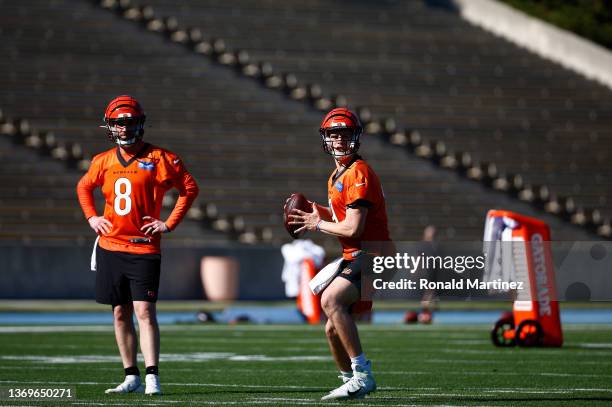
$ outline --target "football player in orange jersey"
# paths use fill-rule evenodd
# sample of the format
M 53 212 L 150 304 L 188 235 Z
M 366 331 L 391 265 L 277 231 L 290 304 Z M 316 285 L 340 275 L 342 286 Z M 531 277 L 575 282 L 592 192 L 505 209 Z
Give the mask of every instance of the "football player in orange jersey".
M 339 266 L 340 272 L 323 291 L 321 301 L 323 309 L 327 316 L 326 333 L 331 352 L 341 373 L 344 384 L 321 399 L 324 400 L 362 398 L 376 388 L 369 361 L 363 352 L 354 318 L 360 313 L 371 310 L 371 301 L 363 300 L 361 294 L 362 277 L 366 273 L 372 254 L 382 254 L 388 244 L 392 244 L 389 235 L 384 195 L 378 177 L 369 165 L 357 154 L 362 127 L 358 117 L 350 110 L 343 108 L 335 108 L 324 117 L 320 130 L 324 151 L 333 156 L 336 167 L 328 181 L 328 207 L 312 203 L 313 209 L 311 214 L 295 208 L 291 224 L 302 225 L 295 233 L 305 230 L 318 231 L 338 237 L 343 248 L 343 260 Z
M 98 234 L 94 251 L 96 275 L 96 302 L 112 305 L 116 340 L 123 364 L 126 379 L 116 387 L 106 390 L 106 393 L 118 393 L 143 392 L 150 395 L 161 394 L 158 373 L 160 339 L 156 311 L 160 273 L 160 246 L 161 234 L 173 231 L 183 218 L 198 194 L 198 186 L 181 161 L 175 154 L 143 141 L 145 114 L 137 100 L 124 94 L 112 100 L 105 110 L 104 121 L 109 137 L 117 146 L 94 157 L 87 173 L 82 177 L 77 186 L 78 199 L 91 228 Z M 171 214 L 165 221 L 159 219 L 164 193 L 173 187 L 178 189 L 179 197 Z M 144 357 L 146 370 L 145 385 L 143 389 L 137 364 L 137 338 L 133 321 L 134 312 L 138 321 L 140 336 L 140 346 Z M 104 215 L 100 217 L 95 209 L 93 191 L 100 187 L 105 199 Z

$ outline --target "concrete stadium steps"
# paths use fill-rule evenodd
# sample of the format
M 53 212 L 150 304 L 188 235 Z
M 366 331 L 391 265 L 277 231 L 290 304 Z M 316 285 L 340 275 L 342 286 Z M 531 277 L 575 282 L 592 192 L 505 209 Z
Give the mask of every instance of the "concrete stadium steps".
M 46 157 L 41 157 L 33 151 L 29 151 L 22 146 L 15 145 L 5 136 L 0 136 L 0 206 L 0 241 L 21 241 L 40 238 L 75 242 L 79 236 L 93 235 L 79 210 L 74 188 L 80 176 L 77 172 L 67 172 L 65 166 L 61 163 Z
M 270 61 L 279 72 L 292 72 L 303 83 L 319 83 L 327 94 L 344 94 L 352 105 L 369 106 L 378 117 L 394 117 L 400 126 L 419 129 L 425 137 L 445 141 L 450 150 L 469 151 L 476 161 L 494 161 L 504 173 L 521 173 L 527 182 L 537 184 L 546 182 L 556 194 L 574 196 L 579 204 L 600 208 L 605 215 L 612 216 L 612 191 L 604 186 L 612 180 L 612 169 L 609 165 L 612 133 L 609 129 L 612 115 L 612 94 L 606 89 L 468 24 L 451 10 L 420 1 L 410 2 L 354 3 L 349 6 L 342 3 L 285 1 L 275 0 L 254 4 L 244 0 L 183 2 L 179 5 L 167 0 L 147 0 L 159 16 L 175 16 L 181 25 L 199 27 L 206 37 L 224 39 L 229 50 L 246 50 L 257 61 Z M 587 187 L 595 179 L 601 180 L 591 190 Z
M 80 143 L 87 157 L 111 147 L 103 129 L 96 128 L 106 103 L 117 94 L 130 93 L 139 98 L 148 114 L 146 140 L 178 153 L 201 185 L 200 203 L 214 203 L 220 215 L 232 219 L 241 216 L 248 228 L 270 228 L 274 234 L 274 244 L 290 240 L 280 224 L 282 203 L 291 192 L 301 191 L 321 202 L 326 201 L 326 182 L 334 163 L 322 152 L 317 131 L 322 115 L 309 109 L 304 104 L 286 99 L 278 92 L 264 89 L 254 81 L 236 76 L 232 71 L 165 40 L 86 2 L 36 0 L 25 5 L 3 2 L 2 30 L 0 34 L 0 49 L 13 63 L 0 63 L 3 91 L 0 95 L 0 105 L 9 113 L 30 119 L 34 128 L 53 131 L 59 140 Z M 379 174 L 387 196 L 393 238 L 400 240 L 419 240 L 424 226 L 436 223 L 442 239 L 480 240 L 486 209 L 501 207 L 544 218 L 552 226 L 554 239 L 591 239 L 589 234 L 550 216 L 542 216 L 530 206 L 486 189 L 451 172 L 441 171 L 429 162 L 392 147 L 376 137 L 363 137 L 363 153 Z M 191 239 L 206 239 L 208 235 L 196 225 L 184 225 L 176 235 Z M 74 190 L 67 187 L 54 189 L 54 202 L 72 202 Z M 41 188 L 41 196 L 52 191 L 34 177 L 32 190 Z M 328 247 L 338 249 L 335 238 L 316 238 Z M 15 62 L 27 67 L 22 75 L 14 66 Z M 88 226 L 75 219 L 75 228 Z

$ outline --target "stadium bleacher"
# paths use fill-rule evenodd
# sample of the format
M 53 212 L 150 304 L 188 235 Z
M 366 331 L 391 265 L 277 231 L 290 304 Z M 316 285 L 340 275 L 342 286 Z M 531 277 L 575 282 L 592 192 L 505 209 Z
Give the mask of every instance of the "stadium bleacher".
M 282 202 L 292 192 L 301 191 L 314 200 L 325 201 L 325 182 L 332 168 L 332 160 L 321 151 L 317 130 L 322 113 L 227 68 L 89 2 L 36 1 L 23 4 L 3 3 L 0 49 L 5 57 L 0 65 L 1 106 L 8 116 L 29 119 L 33 129 L 54 132 L 57 145 L 72 151 L 75 144 L 84 159 L 73 164 L 83 168 L 92 155 L 112 147 L 98 127 L 106 103 L 115 95 L 127 93 L 136 96 L 147 110 L 147 140 L 179 153 L 201 185 L 201 194 L 191 218 L 172 239 L 196 242 L 226 241 L 229 236 L 248 242 L 262 241 L 276 244 L 289 240 L 282 227 Z M 582 139 L 575 149 L 566 130 L 563 143 L 553 148 L 556 132 L 512 132 L 524 120 L 505 105 L 523 98 L 527 107 L 533 81 L 507 90 L 505 77 L 484 74 L 494 59 L 505 71 L 512 58 L 499 62 L 499 54 L 487 43 L 474 47 L 474 42 L 505 43 L 476 31 L 450 12 L 414 2 L 399 11 L 396 3 L 385 3 L 373 18 L 365 2 L 320 13 L 326 4 L 269 1 L 254 9 L 238 2 L 186 2 L 177 7 L 173 2 L 147 1 L 160 16 L 176 16 L 179 23 L 198 27 L 210 37 L 222 38 L 235 49 L 247 50 L 253 60 L 270 62 L 283 72 L 293 73 L 304 83 L 320 84 L 325 91 L 345 95 L 351 105 L 369 106 L 376 117 L 391 117 L 430 139 L 442 139 L 451 150 L 469 151 L 475 162 L 494 161 L 502 171 L 522 173 L 526 183 L 547 184 L 557 193 L 581 180 L 582 190 L 572 190 L 578 204 L 599 207 L 606 198 L 606 188 L 593 186 L 594 174 L 587 169 L 609 170 L 599 165 L 597 155 L 606 156 L 603 148 L 589 159 L 579 153 L 591 145 Z M 400 240 L 418 240 L 425 225 L 437 224 L 443 239 L 479 240 L 486 209 L 501 207 L 545 219 L 552 227 L 555 240 L 591 240 L 595 235 L 518 200 L 471 181 L 371 135 L 365 135 L 362 152 L 381 176 L 387 197 L 393 238 Z M 2 192 L 2 239 L 65 237 L 82 241 L 90 233 L 80 214 L 73 189 L 80 170 L 67 168 L 14 141 L 1 143 L 2 155 L 16 158 L 3 161 L 0 174 L 6 180 L 19 173 L 27 185 L 8 182 Z M 461 88 L 467 79 L 455 70 L 454 77 L 436 74 L 453 61 L 456 67 L 464 60 L 479 61 L 478 81 L 466 95 Z M 549 90 L 550 105 L 540 108 L 556 114 L 552 105 L 584 88 L 593 88 L 585 100 L 609 98 L 599 87 L 572 77 L 575 91 Z M 588 131 L 597 132 L 599 143 L 605 143 L 604 116 L 593 119 Z M 550 166 L 550 162 L 576 163 L 577 179 Z M 503 48 L 532 67 L 531 56 L 506 44 Z M 570 75 L 560 68 L 541 62 L 552 79 Z M 520 154 L 508 154 L 507 167 L 503 152 L 516 151 L 504 144 L 510 133 Z M 481 54 L 467 58 L 460 47 L 479 48 Z M 346 11 L 359 29 L 341 24 Z M 206 222 L 213 229 L 233 232 L 226 235 L 199 227 Z M 333 238 L 320 240 L 329 248 L 338 248 Z M 503 96 L 484 97 L 490 91 L 498 88 Z M 448 55 L 439 50 L 447 46 L 456 49 Z M 6 219 L 30 219 L 37 222 L 15 222 Z M 305 87 L 307 95 L 316 93 L 314 87 Z M 43 197 L 46 207 L 58 210 L 40 210 Z M 481 110 L 473 105 L 479 97 Z M 572 104 L 585 101 L 576 96 Z M 461 44 L 452 43 L 461 34 Z M 501 107 L 507 117 L 497 115 Z M 458 95 L 447 94 L 453 87 Z M 541 71 L 528 78 L 536 80 Z
M 185 27 L 198 27 L 212 38 L 222 38 L 229 50 L 245 50 L 256 60 L 269 62 L 280 72 L 290 73 L 304 84 L 318 83 L 328 94 L 344 95 L 353 106 L 370 106 L 376 116 L 396 119 L 397 127 L 418 130 L 426 139 L 443 141 L 447 150 L 468 152 L 475 163 L 496 163 L 500 189 L 520 173 L 522 182 L 518 187 L 526 190 L 518 197 L 527 201 L 540 200 L 552 203 L 546 207 L 551 213 L 566 211 L 575 223 L 585 224 L 581 216 L 570 216 L 579 208 L 592 208 L 590 220 L 599 226 L 610 215 L 610 190 L 605 188 L 612 174 L 607 163 L 612 135 L 607 128 L 612 99 L 609 90 L 468 24 L 449 6 L 452 2 L 383 2 L 374 7 L 366 2 L 330 4 L 326 2 L 271 1 L 256 5 L 243 1 L 182 2 L 180 8 L 165 0 L 146 1 L 161 16 L 173 16 Z M 572 197 L 568 206 L 562 197 Z

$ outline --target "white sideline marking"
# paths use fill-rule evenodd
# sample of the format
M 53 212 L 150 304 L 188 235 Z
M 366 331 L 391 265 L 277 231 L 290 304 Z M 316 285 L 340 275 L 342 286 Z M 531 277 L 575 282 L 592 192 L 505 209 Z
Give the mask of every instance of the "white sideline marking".
M 464 397 L 467 395 L 464 393 L 411 393 L 411 396 L 426 397 L 440 397 L 438 396 L 447 397 Z M 481 397 L 495 397 L 492 395 L 478 395 Z
M 594 349 L 612 349 L 612 343 L 580 343 L 576 345 L 583 348 Z
M 187 402 L 183 401 L 165 400 L 159 400 L 155 403 L 148 403 L 144 400 L 130 399 L 130 403 L 143 406 L 153 406 L 167 404 L 178 404 L 183 403 L 203 405 L 243 405 L 247 404 L 260 405 L 269 405 L 275 401 L 283 403 L 282 399 L 277 400 L 273 399 L 269 400 L 265 399 L 249 399 L 248 404 L 244 401 L 217 401 L 191 400 Z M 125 406 L 125 403 L 107 402 L 75 402 L 71 405 L 113 406 Z M 323 404 L 318 398 L 306 401 L 301 401 L 298 399 L 287 399 L 285 404 L 306 405 Z M 374 401 L 383 399 L 376 397 L 369 397 L 363 400 L 357 400 L 357 406 L 364 406 Z M 395 407 L 417 407 L 423 404 L 393 404 L 385 403 L 384 406 Z M 433 407 L 463 407 L 463 404 L 434 404 Z M 324 405 L 342 406 L 347 404 L 345 403 L 326 401 Z M 493 407 L 486 405 L 474 405 L 470 404 L 469 407 Z M 25 407 L 22 405 L 15 407 Z
M 180 383 L 164 382 L 163 385 L 175 386 L 198 387 L 226 387 L 249 388 L 287 389 L 318 390 L 324 391 L 320 387 L 289 385 L 261 385 L 239 384 L 211 383 Z M 114 382 L 93 382 L 89 381 L 79 382 L 61 382 L 39 381 L 20 381 L 2 380 L 0 383 L 10 384 L 14 383 L 17 384 L 38 384 L 61 385 L 110 385 L 117 384 Z
M 43 356 L 21 355 L 17 356 L 9 355 L 0 356 L 0 360 L 19 361 L 25 362 L 24 361 L 40 363 L 55 364 L 94 363 L 117 363 L 121 359 L 117 356 L 87 355 L 75 356 Z
M 322 403 L 326 405 L 346 405 L 346 401 L 345 403 L 330 401 L 321 402 L 318 398 L 316 399 L 297 399 L 274 397 L 253 397 L 248 400 L 248 404 L 253 402 L 262 403 L 272 403 L 277 402 L 296 404 L 303 405 L 314 404 L 318 404 Z M 369 396 L 363 400 L 357 400 L 357 402 L 362 402 L 356 405 L 368 405 L 368 402 L 374 402 L 377 400 L 383 400 L 379 397 L 375 397 Z M 401 407 L 416 407 L 416 404 L 389 404 L 385 403 L 384 406 Z M 457 407 L 455 406 L 437 406 L 440 407 Z M 406 399 L 411 399 L 411 397 L 406 397 Z M 367 404 L 362 404 L 364 402 Z
M 468 359 L 426 359 L 421 362 L 425 363 L 429 363 L 446 364 L 452 363 L 461 364 L 507 364 L 508 360 L 498 359 L 497 360 L 493 359 L 489 360 L 485 359 L 476 359 L 472 360 Z M 581 361 L 576 360 L 571 362 L 572 364 L 581 365 L 598 365 L 598 366 L 611 364 L 610 362 L 604 361 Z M 532 360 L 528 363 L 533 364 L 548 364 L 548 361 L 544 360 Z
M 539 372 L 525 372 L 521 373 L 513 372 L 495 372 L 495 375 L 510 376 L 518 376 L 522 377 L 533 376 L 572 377 L 570 378 L 579 377 L 591 377 L 610 378 L 612 375 L 608 374 L 594 374 L 572 373 Z M 382 370 L 378 371 L 375 371 L 376 376 L 391 375 L 404 375 L 408 376 L 413 375 L 434 375 L 438 376 L 440 372 L 430 371 L 391 371 Z M 490 376 L 492 372 L 488 371 L 447 371 L 443 374 L 463 375 Z M 309 372 L 314 373 L 323 373 L 328 371 L 326 370 L 300 370 L 300 372 L 305 373 Z M 286 370 L 287 374 L 291 372 L 291 370 Z M 451 360 L 445 362 L 448 363 L 453 361 Z M 278 369 L 276 372 L 280 372 Z
M 136 405 L 143 406 L 160 406 L 166 404 L 184 404 L 186 403 L 190 405 L 194 404 L 213 405 L 235 405 L 244 404 L 244 401 L 218 401 L 196 400 L 185 401 L 177 400 L 159 400 L 159 399 L 154 402 L 149 402 L 144 399 L 141 400 L 137 399 L 130 399 L 129 402 Z M 125 402 L 120 403 L 118 402 L 110 402 L 101 400 L 96 402 L 73 402 L 72 405 L 85 405 L 108 406 L 106 405 L 126 406 Z M 252 404 L 263 404 L 261 403 L 255 402 Z
M 524 390 L 520 392 L 522 393 L 529 394 L 570 394 L 574 393 L 573 391 L 565 390 L 532 390 L 526 391 L 528 390 Z M 512 390 L 486 390 L 485 393 L 516 393 L 516 391 Z
M 181 342 L 186 344 L 193 343 L 201 344 L 202 343 L 216 343 L 229 344 L 227 343 L 237 344 L 242 343 L 270 345 L 268 344 L 278 342 L 282 343 L 289 342 L 293 344 L 320 344 L 318 345 L 326 344 L 325 338 L 322 336 L 321 338 L 305 339 L 293 339 L 289 337 L 254 339 L 249 339 L 249 337 L 219 338 L 215 338 L 199 337 L 191 339 L 182 339 Z
M 70 333 L 79 332 L 113 332 L 113 327 L 111 326 L 94 325 L 90 326 L 84 325 L 79 325 L 77 326 L 0 326 L 0 333 L 51 333 L 72 332 Z
M 125 406 L 127 403 L 109 402 L 74 402 L 70 405 L 81 405 L 102 406 Z M 159 406 L 164 405 L 159 402 L 148 402 L 145 400 L 130 400 L 130 403 L 145 406 Z M 171 401 L 162 401 L 167 403 Z
M 238 361 L 329 361 L 330 357 L 328 356 L 291 356 L 277 357 L 273 357 L 262 355 L 238 355 L 236 356 L 232 356 L 227 360 Z
M 250 399 L 248 401 L 217 401 L 195 400 L 186 401 L 172 400 L 159 400 L 155 403 L 148 403 L 144 400 L 130 399 L 130 403 L 141 406 L 151 406 L 167 404 L 171 404 L 224 405 L 271 405 L 272 402 L 282 403 L 281 405 L 291 404 L 294 405 L 311 405 L 316 404 L 320 406 L 321 402 L 318 398 L 310 400 L 304 401 L 300 399 L 288 399 L 283 403 L 283 399 L 273 399 L 269 400 L 263 399 Z M 71 405 L 93 405 L 97 406 L 116 405 L 125 406 L 125 403 L 107 402 L 75 402 Z M 416 407 L 419 405 L 413 404 L 389 404 L 385 403 L 385 406 L 394 407 Z M 360 406 L 369 405 L 362 402 L 373 401 L 377 398 L 367 398 L 356 405 Z M 333 402 L 329 401 L 324 404 L 336 406 L 346 405 L 346 403 Z M 456 405 L 436 405 L 433 407 L 461 407 Z M 474 407 L 489 407 L 487 406 L 471 406 Z M 14 406 L 17 407 L 24 407 L 22 406 Z
M 527 388 L 509 388 L 505 389 L 496 389 L 482 390 L 483 392 L 488 393 L 513 393 L 517 392 L 529 394 L 531 393 L 538 394 L 569 394 L 577 392 L 612 392 L 612 389 L 596 388 L 589 389 L 581 388 L 555 389 L 539 389 L 535 388 L 531 389 Z M 466 389 L 472 389 L 471 387 Z
M 311 402 L 314 400 L 310 399 L 302 398 L 297 398 L 293 399 L 293 398 L 273 397 L 252 397 L 248 399 L 250 400 L 271 401 L 298 401 Z
M 258 362 L 276 362 L 327 361 L 331 360 L 329 356 L 314 356 L 310 355 L 296 356 L 278 356 L 256 355 L 240 355 L 228 352 L 198 352 L 194 353 L 176 354 L 178 353 L 166 353 L 160 355 L 160 362 L 204 362 L 216 360 Z M 91 363 L 116 363 L 120 361 L 120 356 L 102 355 L 55 356 L 35 355 L 0 355 L 0 360 L 21 361 L 25 361 L 50 364 L 68 364 Z M 138 355 L 139 361 L 143 361 L 142 355 Z
M 371 395 L 366 398 L 365 401 L 382 400 L 398 400 L 399 397 L 393 396 L 382 396 L 374 394 L 376 395 Z M 457 405 L 439 404 L 433 404 L 430 406 L 441 407 L 457 407 Z M 492 407 L 488 405 L 474 405 L 470 404 L 469 407 Z M 407 396 L 409 397 L 400 397 L 407 399 L 415 399 L 418 397 Z M 345 406 L 347 402 L 339 402 L 344 404 Z M 386 406 L 391 404 L 384 403 L 385 407 Z M 422 406 L 422 404 L 416 404 L 416 406 Z M 427 393 L 431 395 L 436 395 L 431 393 Z M 400 405 L 405 406 L 405 403 Z M 459 406 L 464 406 L 463 404 Z
M 500 354 L 500 350 L 496 349 L 486 350 L 476 350 L 472 349 L 454 348 L 442 348 L 437 351 L 447 353 L 474 354 L 476 354 L 480 355 L 487 354 L 494 355 L 498 355 Z

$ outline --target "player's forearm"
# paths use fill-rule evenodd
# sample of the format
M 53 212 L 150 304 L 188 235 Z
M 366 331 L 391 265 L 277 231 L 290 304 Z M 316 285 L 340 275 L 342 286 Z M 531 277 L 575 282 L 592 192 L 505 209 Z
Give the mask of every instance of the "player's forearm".
M 187 197 L 179 197 L 173 210 L 170 215 L 164 223 L 170 230 L 174 230 L 182 220 L 191 206 L 195 197 L 192 200 Z
M 79 202 L 85 217 L 87 220 L 93 216 L 97 216 L 97 212 L 95 206 L 95 202 L 93 192 L 96 186 L 92 183 L 86 175 L 81 178 L 77 186 L 76 190 Z
M 184 187 L 180 190 L 180 194 L 175 206 L 167 220 L 164 222 L 169 229 L 172 230 L 180 223 L 192 205 L 199 192 L 199 189 L 194 179 L 188 174 L 185 178 Z
M 339 223 L 322 220 L 318 225 L 318 230 L 324 233 L 340 237 L 351 238 L 358 238 L 363 232 L 363 228 L 360 228 L 360 225 L 355 225 L 351 223 L 344 221 Z

